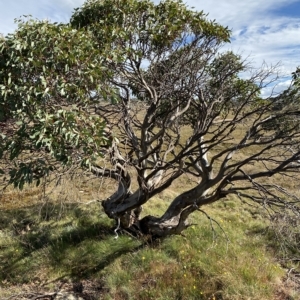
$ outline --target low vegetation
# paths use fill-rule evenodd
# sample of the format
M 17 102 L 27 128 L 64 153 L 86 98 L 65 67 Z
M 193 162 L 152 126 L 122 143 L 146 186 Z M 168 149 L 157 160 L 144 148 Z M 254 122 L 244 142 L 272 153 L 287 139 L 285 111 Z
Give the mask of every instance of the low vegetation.
M 184 236 L 174 236 L 150 242 L 146 237 L 139 239 L 123 231 L 113 232 L 117 225 L 104 214 L 101 206 L 96 200 L 113 188 L 113 183 L 107 180 L 100 185 L 98 178 L 78 173 L 81 177 L 62 178 L 62 184 L 46 190 L 28 186 L 21 192 L 9 188 L 1 197 L 0 246 L 1 265 L 0 270 L 0 293 L 3 299 L 21 299 L 20 294 L 25 297 L 47 295 L 58 290 L 72 291 L 76 295 L 76 286 L 81 283 L 83 287 L 77 294 L 88 299 L 268 299 L 298 299 L 299 288 L 295 276 L 300 270 L 297 262 L 285 259 L 292 254 L 298 257 L 299 251 L 295 249 L 282 249 L 282 243 L 274 236 L 282 233 L 264 218 L 265 210 L 259 206 L 240 205 L 239 199 L 229 199 L 206 208 L 205 211 L 211 219 L 199 212 L 192 217 L 191 222 L 195 224 L 185 231 Z M 181 192 L 191 184 L 191 179 L 187 177 L 146 204 L 144 214 L 160 215 L 170 203 L 175 195 Z

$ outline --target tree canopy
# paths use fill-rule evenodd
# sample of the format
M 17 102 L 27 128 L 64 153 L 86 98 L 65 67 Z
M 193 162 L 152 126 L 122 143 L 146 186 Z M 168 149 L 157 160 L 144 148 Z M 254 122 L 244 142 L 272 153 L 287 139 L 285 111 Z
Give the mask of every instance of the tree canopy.
M 20 20 L 18 29 L 0 41 L 0 119 L 3 130 L 0 139 L 0 158 L 13 162 L 13 166 L 1 169 L 10 176 L 9 181 L 19 188 L 58 169 L 57 162 L 65 164 L 79 164 L 90 169 L 94 174 L 115 179 L 118 184 L 116 193 L 101 202 L 107 215 L 129 230 L 159 236 L 181 233 L 188 225 L 188 216 L 205 205 L 235 195 L 246 201 L 253 201 L 271 209 L 287 209 L 299 214 L 299 199 L 280 186 L 279 182 L 295 175 L 299 170 L 300 150 L 298 146 L 299 122 L 298 92 L 289 92 L 289 99 L 279 111 L 273 108 L 282 101 L 282 97 L 261 98 L 260 91 L 274 80 L 274 69 L 251 70 L 238 54 L 222 51 L 222 46 L 230 40 L 230 31 L 214 21 L 209 21 L 206 14 L 187 7 L 182 1 L 172 0 L 163 1 L 158 4 L 145 0 L 87 0 L 83 6 L 75 10 L 69 24 L 53 24 L 47 21 Z M 141 206 L 186 174 L 194 181 L 194 187 L 177 196 L 161 217 L 147 216 L 140 219 Z M 298 70 L 294 74 L 294 91 L 298 88 Z M 240 74 L 247 71 L 249 75 L 245 80 Z M 268 126 L 282 120 L 276 128 Z M 133 180 L 136 188 L 132 188 Z
M 56 161 L 70 163 L 75 159 L 86 160 L 91 158 L 93 154 L 99 152 L 99 147 L 106 143 L 103 131 L 105 125 L 103 120 L 90 114 L 91 107 L 94 102 L 93 95 L 100 88 L 100 81 L 103 89 L 110 72 L 101 66 L 101 55 L 94 47 L 92 33 L 85 31 L 75 30 L 68 25 L 60 24 L 52 24 L 47 21 L 38 21 L 29 19 L 25 21 L 19 20 L 19 27 L 16 32 L 7 36 L 0 44 L 0 86 L 1 90 L 0 103 L 0 120 L 2 124 L 0 156 L 6 155 L 10 161 L 15 161 L 15 167 L 10 170 L 10 182 L 19 187 L 23 186 L 25 182 L 31 183 L 33 180 L 45 175 L 52 169 Z M 16 161 L 20 156 L 29 156 L 27 160 Z M 29 152 L 40 153 L 34 160 Z M 46 161 L 45 152 L 49 153 Z M 75 155 L 76 149 L 81 150 Z M 49 160 L 53 159 L 53 163 Z

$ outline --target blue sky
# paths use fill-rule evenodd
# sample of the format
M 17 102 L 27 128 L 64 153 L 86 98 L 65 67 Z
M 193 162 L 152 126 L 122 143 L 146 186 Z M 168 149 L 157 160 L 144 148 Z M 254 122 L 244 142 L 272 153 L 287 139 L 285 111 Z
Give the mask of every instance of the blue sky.
M 276 7 L 271 10 L 275 15 L 291 17 L 298 17 L 299 19 L 300 9 L 300 1 L 290 1 L 290 3 L 288 3 L 279 7 Z
M 232 31 L 232 42 L 227 47 L 247 58 L 257 68 L 264 62 L 270 65 L 281 63 L 280 72 L 287 77 L 281 80 L 279 88 L 281 89 L 288 85 L 290 81 L 290 75 L 300 63 L 300 0 L 253 0 L 249 1 L 233 0 L 208 0 L 204 1 L 196 0 L 185 0 L 184 2 L 188 5 L 209 14 L 209 19 L 214 19 L 223 25 L 228 26 Z M 82 5 L 85 0 L 16 0 L 10 1 L 0 0 L 0 33 L 6 34 L 15 30 L 14 19 L 22 15 L 30 14 L 34 17 L 40 19 L 49 19 L 54 22 L 67 22 L 74 8 Z M 153 2 L 160 2 L 156 0 Z

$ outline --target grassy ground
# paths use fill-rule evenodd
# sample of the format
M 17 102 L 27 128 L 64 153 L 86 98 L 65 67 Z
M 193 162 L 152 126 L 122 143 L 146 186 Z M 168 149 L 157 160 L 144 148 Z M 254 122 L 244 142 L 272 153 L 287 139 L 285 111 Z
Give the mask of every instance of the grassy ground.
M 300 299 L 292 280 L 286 281 L 289 266 L 279 263 L 280 245 L 274 241 L 274 233 L 265 217 L 265 211 L 258 207 L 251 207 L 234 198 L 206 207 L 205 211 L 214 221 L 208 219 L 205 214 L 198 212 L 191 217 L 192 226 L 185 232 L 185 236 L 174 236 L 151 244 L 122 233 L 117 238 L 114 232 L 115 224 L 103 214 L 101 207 L 95 199 L 104 199 L 108 190 L 114 189 L 113 184 L 109 181 L 99 184 L 99 180 L 82 176 L 64 181 L 59 185 L 48 189 L 28 187 L 23 191 L 9 190 L 1 195 L 0 242 L 0 299 L 5 299 L 15 294 L 33 291 L 52 291 L 63 285 L 72 289 L 79 283 L 83 285 L 82 295 L 89 299 L 271 299 Z M 143 214 L 160 215 L 177 193 L 181 191 L 189 185 L 191 180 L 187 177 L 146 204 Z
M 78 292 L 85 299 L 156 299 L 241 300 L 245 299 L 269 300 L 300 299 L 300 288 L 293 274 L 300 274 L 299 259 L 300 224 L 294 224 L 294 228 L 287 227 L 282 219 L 275 220 L 275 226 L 268 221 L 265 210 L 257 206 L 250 206 L 233 197 L 204 208 L 206 214 L 198 212 L 191 216 L 191 223 L 195 224 L 184 232 L 185 236 L 174 236 L 151 244 L 120 232 L 116 238 L 114 222 L 106 217 L 97 199 L 105 199 L 117 186 L 108 180 L 102 180 L 76 172 L 72 177 L 63 177 L 58 185 L 56 181 L 38 188 L 26 187 L 22 192 L 8 188 L 0 197 L 0 299 L 20 299 L 21 294 L 27 299 L 39 293 L 49 293 L 62 289 Z M 183 177 L 167 190 L 150 200 L 144 207 L 143 215 L 161 215 L 177 194 L 182 192 L 193 184 L 192 178 Z M 282 178 L 290 192 L 299 193 L 299 185 L 297 180 L 293 181 Z M 285 259 L 287 253 L 296 259 L 292 262 Z M 243 159 L 244 153 L 239 153 L 237 159 Z

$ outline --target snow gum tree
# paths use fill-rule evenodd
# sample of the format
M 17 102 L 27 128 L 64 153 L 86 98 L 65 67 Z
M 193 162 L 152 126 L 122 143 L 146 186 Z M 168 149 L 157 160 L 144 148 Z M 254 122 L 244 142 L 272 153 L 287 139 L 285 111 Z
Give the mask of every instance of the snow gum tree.
M 253 201 L 271 209 L 288 209 L 299 214 L 299 199 L 284 189 L 279 183 L 296 175 L 299 170 L 300 151 L 298 140 L 300 135 L 298 93 L 289 93 L 289 99 L 278 111 L 277 104 L 282 102 L 282 97 L 260 98 L 260 91 L 269 84 L 274 84 L 276 77 L 273 69 L 250 70 L 240 56 L 219 50 L 230 38 L 230 31 L 214 21 L 209 21 L 205 13 L 194 11 L 180 1 L 164 1 L 156 5 L 148 0 L 87 0 L 83 6 L 75 10 L 69 24 L 53 24 L 35 21 L 21 22 L 18 30 L 0 42 L 0 76 L 1 92 L 0 105 L 6 122 L 11 122 L 10 131 L 2 133 L 1 155 L 12 160 L 29 150 L 40 153 L 42 158 L 24 161 L 9 170 L 10 182 L 19 187 L 43 176 L 55 168 L 57 161 L 66 164 L 82 164 L 99 177 L 109 177 L 117 181 L 116 192 L 106 199 L 101 199 L 105 213 L 126 229 L 161 237 L 180 233 L 189 226 L 188 216 L 203 206 L 236 195 L 246 201 Z M 143 205 L 156 195 L 169 187 L 183 176 L 190 176 L 194 181 L 194 187 L 178 195 L 161 217 L 148 216 L 140 218 Z M 246 72 L 251 75 L 244 79 L 239 75 Z M 273 126 L 280 119 L 280 126 Z

